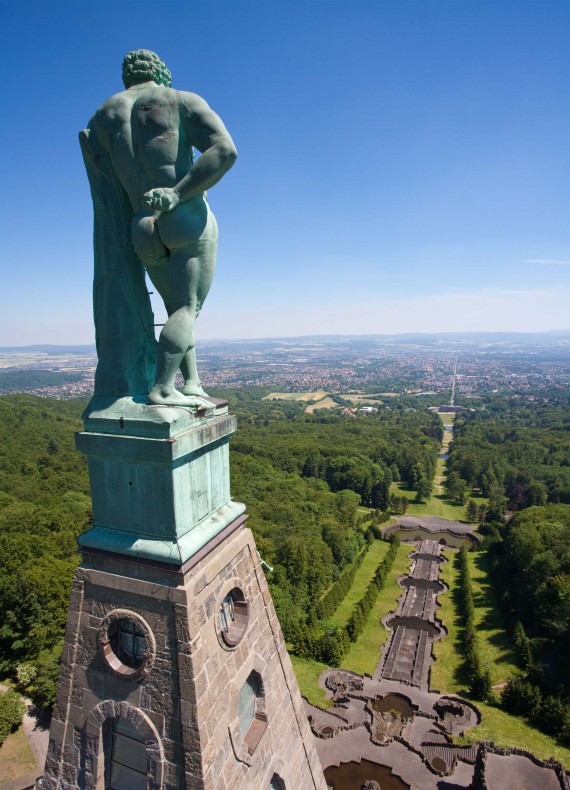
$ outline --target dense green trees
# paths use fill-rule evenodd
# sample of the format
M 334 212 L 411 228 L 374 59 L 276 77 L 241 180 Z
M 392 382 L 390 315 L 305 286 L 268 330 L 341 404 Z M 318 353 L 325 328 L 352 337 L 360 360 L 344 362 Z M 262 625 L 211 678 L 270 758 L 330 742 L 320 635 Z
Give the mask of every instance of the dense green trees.
M 466 518 L 469 523 L 475 523 L 478 521 L 479 511 L 477 504 L 474 500 L 470 499 L 467 503 L 466 508 Z
M 74 431 L 80 429 L 81 404 L 60 402 L 26 396 L 7 396 L 0 398 L 0 672 L 15 672 L 16 665 L 27 661 L 38 664 L 34 671 L 37 689 L 48 681 L 46 663 L 40 657 L 60 653 L 72 575 L 79 558 L 76 549 L 76 536 L 90 526 L 91 506 L 84 458 L 74 450 Z M 53 694 L 43 700 L 50 705 Z
M 547 733 L 555 735 L 562 741 L 570 742 L 570 710 L 568 705 L 569 675 L 568 635 L 570 628 L 570 505 L 551 505 L 531 507 L 516 514 L 501 528 L 499 539 L 492 543 L 489 550 L 492 566 L 494 584 L 503 608 L 511 625 L 521 667 L 527 672 L 525 678 L 509 681 L 501 697 L 502 705 L 510 712 L 526 717 Z
M 449 473 L 446 478 L 445 484 L 448 496 L 450 499 L 460 505 L 466 504 L 467 483 L 457 472 L 452 470 Z
M 524 678 L 516 678 L 508 681 L 501 695 L 501 705 L 510 713 L 526 718 L 544 732 L 553 736 L 563 743 L 570 744 L 570 710 L 566 701 L 559 696 L 551 695 L 544 696 L 539 686 Z
M 389 572 L 394 562 L 399 547 L 399 539 L 395 537 L 390 540 L 391 545 L 385 557 L 378 567 L 361 600 L 357 602 L 345 627 L 331 627 L 319 618 L 333 611 L 331 602 L 323 609 L 322 602 L 313 610 L 305 623 L 301 621 L 290 623 L 286 633 L 294 653 L 303 658 L 310 658 L 335 667 L 340 666 L 340 662 L 349 649 L 351 642 L 355 642 L 361 634 L 380 591 L 384 587 Z M 345 580 L 350 574 L 345 572 L 333 589 L 338 588 L 338 593 L 333 595 L 334 602 L 337 606 L 349 590 Z M 369 540 L 374 540 L 369 530 Z
M 457 485 L 461 479 L 469 486 L 480 490 L 490 500 L 486 520 L 502 520 L 507 509 L 516 510 L 548 503 L 570 503 L 570 440 L 567 403 L 531 403 L 513 398 L 497 397 L 484 408 L 458 413 L 455 423 L 453 440 L 450 450 L 448 488 L 451 495 L 459 501 Z
M 386 410 L 374 415 L 366 415 L 355 420 L 336 414 L 324 414 L 308 415 L 296 413 L 290 405 L 288 419 L 272 420 L 267 417 L 261 422 L 245 414 L 232 445 L 234 454 L 254 455 L 258 459 L 265 458 L 278 470 L 298 473 L 304 477 L 324 480 L 332 491 L 351 490 L 358 494 L 362 504 L 384 510 L 389 506 L 389 487 L 394 480 L 402 480 L 416 491 L 420 479 L 432 482 L 435 469 L 441 420 L 432 413 L 400 409 Z M 271 402 L 261 401 L 263 410 Z
M 547 505 L 542 507 L 532 507 L 518 513 L 502 528 L 503 540 L 492 547 L 491 554 L 495 579 L 500 591 L 503 603 L 513 621 L 520 621 L 525 631 L 531 638 L 557 646 L 561 656 L 568 658 L 565 641 L 570 623 L 570 505 Z

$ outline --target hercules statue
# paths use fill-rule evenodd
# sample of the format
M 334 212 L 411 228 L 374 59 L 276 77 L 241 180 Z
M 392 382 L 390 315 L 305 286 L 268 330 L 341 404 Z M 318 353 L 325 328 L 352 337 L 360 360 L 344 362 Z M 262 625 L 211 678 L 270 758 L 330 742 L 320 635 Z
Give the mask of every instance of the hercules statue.
M 95 396 L 144 396 L 147 391 L 150 404 L 163 405 L 199 406 L 204 393 L 197 374 L 194 344 L 194 325 L 214 277 L 217 249 L 217 225 L 204 192 L 218 182 L 234 163 L 238 153 L 222 121 L 197 94 L 171 89 L 170 73 L 158 55 L 145 49 L 128 52 L 123 63 L 123 81 L 126 89 L 108 99 L 97 111 L 80 138 L 95 208 L 95 267 L 94 306 L 99 364 L 96 377 Z M 159 337 L 155 377 L 152 368 L 154 344 L 152 318 L 141 262 L 164 302 L 169 317 Z M 174 387 L 176 371 L 181 370 L 185 381 L 182 393 Z M 193 147 L 202 153 L 194 162 Z

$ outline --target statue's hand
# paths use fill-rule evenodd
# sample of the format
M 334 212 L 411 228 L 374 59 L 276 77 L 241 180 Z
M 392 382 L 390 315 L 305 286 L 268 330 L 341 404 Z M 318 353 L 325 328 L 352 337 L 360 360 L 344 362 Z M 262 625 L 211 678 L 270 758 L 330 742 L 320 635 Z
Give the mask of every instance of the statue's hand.
M 173 210 L 180 202 L 180 196 L 173 188 L 156 188 L 144 193 L 144 199 L 146 204 L 151 209 L 165 212 Z

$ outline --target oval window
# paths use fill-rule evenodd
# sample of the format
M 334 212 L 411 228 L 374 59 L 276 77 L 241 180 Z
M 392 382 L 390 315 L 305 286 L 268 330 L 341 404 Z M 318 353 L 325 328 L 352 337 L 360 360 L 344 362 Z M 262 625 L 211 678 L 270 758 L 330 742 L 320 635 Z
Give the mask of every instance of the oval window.
M 149 630 L 143 620 L 135 616 L 123 616 L 127 614 L 122 612 L 120 617 L 118 612 L 107 621 L 107 626 L 100 640 L 104 659 L 111 670 L 121 676 L 126 677 L 140 674 L 153 651 L 153 641 Z
M 244 635 L 247 628 L 249 617 L 249 603 L 246 601 L 243 593 L 239 588 L 235 587 L 224 597 L 221 603 L 219 613 L 219 630 L 224 643 L 230 647 L 235 647 L 241 640 Z

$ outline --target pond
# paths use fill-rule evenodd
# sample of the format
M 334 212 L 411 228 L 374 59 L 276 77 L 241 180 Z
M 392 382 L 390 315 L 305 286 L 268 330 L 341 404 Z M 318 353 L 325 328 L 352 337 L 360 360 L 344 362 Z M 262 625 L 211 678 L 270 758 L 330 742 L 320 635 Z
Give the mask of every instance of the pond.
M 413 707 L 406 698 L 398 694 L 389 694 L 383 697 L 377 697 L 372 701 L 371 705 L 374 710 L 381 713 L 392 711 L 397 713 L 401 719 L 409 719 L 413 717 L 415 712 Z
M 362 759 L 361 763 L 355 762 L 342 763 L 338 766 L 331 766 L 324 771 L 325 779 L 330 787 L 334 790 L 361 790 L 363 783 L 367 780 L 372 779 L 379 783 L 382 790 L 410 790 L 410 786 L 398 777 L 392 774 L 389 767 L 375 763 L 366 759 Z

